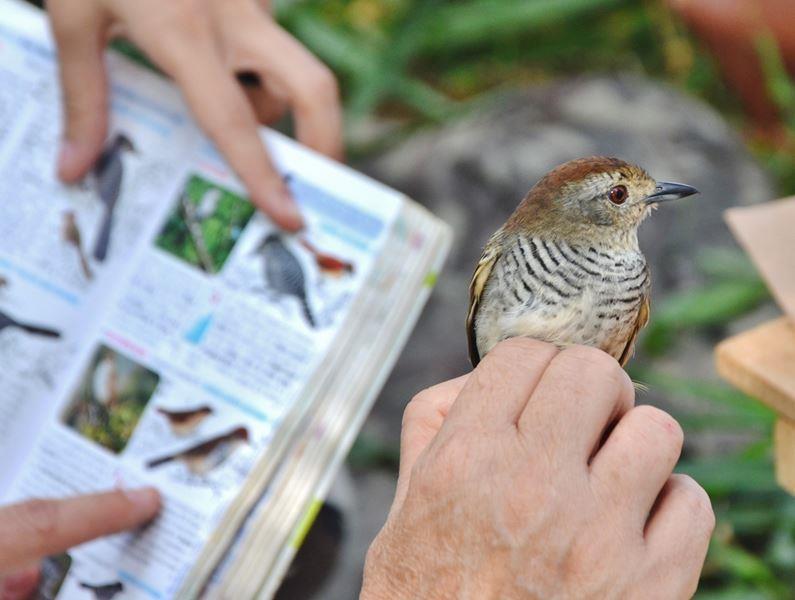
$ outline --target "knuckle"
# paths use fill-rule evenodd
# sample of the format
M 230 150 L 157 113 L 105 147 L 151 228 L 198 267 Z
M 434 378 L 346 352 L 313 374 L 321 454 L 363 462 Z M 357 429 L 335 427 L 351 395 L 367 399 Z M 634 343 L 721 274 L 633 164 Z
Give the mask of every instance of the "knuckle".
M 170 28 L 182 30 L 187 29 L 199 23 L 199 16 L 204 14 L 204 8 L 200 0 L 172 0 L 164 5 L 163 4 L 160 23 Z
M 423 408 L 428 400 L 428 394 L 427 390 L 419 392 L 409 401 L 404 410 L 402 420 L 402 426 L 405 427 L 409 423 L 413 422 L 418 419 L 423 411 Z
M 684 485 L 682 486 L 684 499 L 695 521 L 701 525 L 710 535 L 715 528 L 716 520 L 710 497 L 704 489 L 694 480 L 687 476 L 680 476 Z
M 560 360 L 573 363 L 573 365 L 580 369 L 585 369 L 588 374 L 592 376 L 596 375 L 613 377 L 617 379 L 620 377 L 623 370 L 617 361 L 613 357 L 599 349 L 593 347 L 577 345 L 569 347 L 562 351 L 560 356 Z
M 513 361 L 529 355 L 542 355 L 551 357 L 556 355 L 559 351 L 557 347 L 549 343 L 526 337 L 513 337 L 500 342 L 485 356 L 483 363 L 490 357 L 498 360 Z
M 684 434 L 681 425 L 671 415 L 660 409 L 649 405 L 643 405 L 633 408 L 636 419 L 641 420 L 648 428 L 652 429 L 655 438 L 660 438 L 665 441 L 665 446 L 678 453 L 681 450 L 684 439 Z
M 309 77 L 309 93 L 325 101 L 336 101 L 339 95 L 338 83 L 332 71 L 326 66 L 319 62 Z

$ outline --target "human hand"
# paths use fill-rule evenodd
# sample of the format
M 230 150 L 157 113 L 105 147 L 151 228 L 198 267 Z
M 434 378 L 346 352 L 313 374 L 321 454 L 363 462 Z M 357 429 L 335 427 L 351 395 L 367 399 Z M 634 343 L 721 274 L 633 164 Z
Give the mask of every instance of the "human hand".
M 471 374 L 425 390 L 413 399 L 404 412 L 400 471 L 395 500 L 385 525 L 368 551 L 361 598 L 368 600 L 384 598 L 686 598 L 694 594 L 715 520 L 708 497 L 690 477 L 671 474 L 680 454 L 683 436 L 680 426 L 667 414 L 650 406 L 635 407 L 632 382 L 614 359 L 593 348 L 573 347 L 560 352 L 548 343 L 516 338 L 502 343 L 492 350 Z
M 148 57 L 177 83 L 195 117 L 242 180 L 254 204 L 285 229 L 298 230 L 304 223 L 288 190 L 270 160 L 257 131 L 257 121 L 268 123 L 280 118 L 289 105 L 294 112 L 298 141 L 334 158 L 342 156 L 341 114 L 335 76 L 297 41 L 276 24 L 258 0 L 182 0 L 167 2 L 156 0 L 49 0 L 47 6 L 58 51 L 64 107 L 64 131 L 57 173 L 65 182 L 73 182 L 84 176 L 101 151 L 108 127 L 108 96 L 103 51 L 109 38 L 121 34 L 133 41 Z M 242 87 L 234 76 L 241 73 L 257 75 L 260 85 Z
M 149 488 L 122 490 L 55 500 L 30 500 L 0 508 L 0 597 L 4 600 L 21 600 L 30 596 L 37 585 L 39 574 L 39 561 L 46 556 L 60 553 L 89 540 L 136 527 L 152 519 L 160 509 L 160 497 L 156 490 Z

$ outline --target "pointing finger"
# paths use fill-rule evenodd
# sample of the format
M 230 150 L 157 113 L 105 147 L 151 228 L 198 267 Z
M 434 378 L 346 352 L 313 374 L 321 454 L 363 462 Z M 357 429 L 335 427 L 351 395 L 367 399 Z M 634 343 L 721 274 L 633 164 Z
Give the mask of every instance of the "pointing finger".
M 82 177 L 94 162 L 100 151 L 107 132 L 107 84 L 103 53 L 109 19 L 94 2 L 60 0 L 47 3 L 52 19 L 53 33 L 58 50 L 61 85 L 63 95 L 64 129 L 58 163 L 58 176 L 65 181 L 72 182 Z
M 149 488 L 133 490 L 122 490 L 62 499 L 35 499 L 0 508 L 0 563 L 6 574 L 22 569 L 46 556 L 62 552 L 78 544 L 106 535 L 115 533 L 141 525 L 153 518 L 160 508 L 160 497 L 156 490 Z
M 270 159 L 260 136 L 255 116 L 243 92 L 216 56 L 207 51 L 202 57 L 196 56 L 181 62 L 173 76 L 181 88 L 188 104 L 202 127 L 214 142 L 241 179 L 249 193 L 253 203 L 282 227 L 289 230 L 297 230 L 303 226 L 303 221 L 295 202 Z

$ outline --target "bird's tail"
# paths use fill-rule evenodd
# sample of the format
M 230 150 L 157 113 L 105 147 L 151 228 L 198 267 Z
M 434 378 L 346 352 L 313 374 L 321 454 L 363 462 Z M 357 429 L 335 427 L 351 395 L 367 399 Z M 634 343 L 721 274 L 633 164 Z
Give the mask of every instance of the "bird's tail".
M 24 331 L 31 334 L 38 335 L 46 337 L 55 338 L 60 338 L 62 334 L 58 331 L 53 329 L 20 323 L 17 326 Z
M 168 455 L 155 459 L 151 460 L 145 464 L 147 469 L 152 469 L 167 463 L 175 459 L 177 457 L 174 455 Z
M 95 243 L 93 253 L 94 258 L 100 262 L 105 260 L 109 246 L 112 224 L 112 211 L 108 208 L 102 223 L 99 235 Z
M 303 312 L 307 321 L 311 328 L 316 328 L 316 321 L 314 317 L 310 306 L 306 297 L 301 297 L 300 299 Z

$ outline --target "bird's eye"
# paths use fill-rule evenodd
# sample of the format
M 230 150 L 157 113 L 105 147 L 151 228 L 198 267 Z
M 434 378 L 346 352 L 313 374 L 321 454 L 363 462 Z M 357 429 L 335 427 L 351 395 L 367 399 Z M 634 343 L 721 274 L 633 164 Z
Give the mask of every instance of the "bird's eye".
M 628 194 L 626 186 L 622 185 L 618 185 L 611 189 L 608 196 L 610 201 L 614 204 L 619 205 L 623 204 L 627 200 Z

